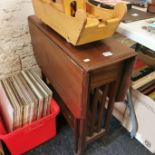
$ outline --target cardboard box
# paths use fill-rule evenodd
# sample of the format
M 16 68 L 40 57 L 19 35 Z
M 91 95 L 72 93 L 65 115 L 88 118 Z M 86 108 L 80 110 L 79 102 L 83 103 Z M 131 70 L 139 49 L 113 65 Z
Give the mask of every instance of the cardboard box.
M 136 90 L 132 90 L 132 97 L 135 111 L 137 120 L 138 128 L 136 135 L 136 139 L 140 142 L 149 150 L 153 153 L 155 153 L 155 131 L 154 133 L 155 125 L 155 101 L 154 101 L 150 98 L 149 97 L 144 95 L 138 91 Z M 124 107 L 126 106 L 125 104 L 120 102 L 121 103 L 116 103 L 115 106 L 113 113 L 113 114 L 122 124 L 128 131 L 131 131 L 132 127 L 132 124 L 131 124 L 129 112 L 127 108 Z M 123 110 L 118 110 L 120 109 L 125 109 Z

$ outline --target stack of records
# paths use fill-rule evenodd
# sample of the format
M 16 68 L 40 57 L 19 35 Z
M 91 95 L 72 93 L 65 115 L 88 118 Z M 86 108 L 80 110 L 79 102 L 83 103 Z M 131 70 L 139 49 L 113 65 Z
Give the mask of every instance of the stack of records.
M 4 124 L 8 132 L 10 132 L 16 129 L 24 126 L 29 124 L 34 121 L 39 119 L 49 114 L 50 114 L 50 105 L 52 98 L 52 92 L 47 86 L 33 70 L 28 70 L 26 71 L 22 71 L 22 72 L 11 77 L 9 77 L 0 81 L 0 103 L 1 117 L 3 118 Z
M 138 59 L 135 64 L 132 76 L 132 86 L 133 88 L 138 90 L 142 93 L 150 97 L 154 100 L 155 100 L 155 70 L 151 67 L 147 65 L 142 61 Z

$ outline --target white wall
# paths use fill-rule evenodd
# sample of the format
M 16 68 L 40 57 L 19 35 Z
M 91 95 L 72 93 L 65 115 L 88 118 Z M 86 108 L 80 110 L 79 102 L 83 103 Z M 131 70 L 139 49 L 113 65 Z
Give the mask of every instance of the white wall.
M 6 77 L 7 76 L 18 72 L 21 70 L 27 69 L 33 67 L 39 72 L 39 68 L 36 64 L 36 61 L 33 54 L 31 42 L 29 32 L 27 19 L 28 15 L 32 15 L 33 14 L 33 10 L 31 2 L 31 0 L 0 0 L 0 78 Z

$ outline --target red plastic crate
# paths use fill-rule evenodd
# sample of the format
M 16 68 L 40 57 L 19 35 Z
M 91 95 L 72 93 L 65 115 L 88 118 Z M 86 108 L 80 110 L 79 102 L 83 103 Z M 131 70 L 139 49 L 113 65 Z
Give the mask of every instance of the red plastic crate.
M 31 123 L 31 124 L 21 128 L 15 130 L 15 131 L 8 133 L 7 134 L 3 126 L 2 121 L 0 121 L 0 138 L 6 145 L 12 155 L 19 155 L 31 149 L 48 140 L 52 138 L 56 135 L 56 117 L 59 112 L 59 107 L 54 99 L 51 102 L 51 114 L 40 119 L 36 121 Z

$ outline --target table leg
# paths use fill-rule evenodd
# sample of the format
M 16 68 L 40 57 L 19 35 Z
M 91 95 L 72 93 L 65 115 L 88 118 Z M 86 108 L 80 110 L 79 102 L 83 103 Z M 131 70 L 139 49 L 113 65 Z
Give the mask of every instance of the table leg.
M 78 146 L 79 134 L 79 123 L 78 119 L 75 119 L 74 128 L 74 149 L 75 155 L 78 150 Z
M 86 144 L 86 121 L 81 119 L 79 120 L 77 120 L 77 125 L 76 125 L 74 130 L 75 132 L 75 155 L 82 155 L 82 154 L 84 151 Z
M 112 118 L 112 113 L 114 108 L 114 104 L 116 95 L 116 90 L 117 84 L 115 81 L 110 84 L 109 99 L 108 104 L 106 117 L 104 127 L 106 131 L 105 137 L 106 136 L 108 129 L 109 131 L 111 116 Z

